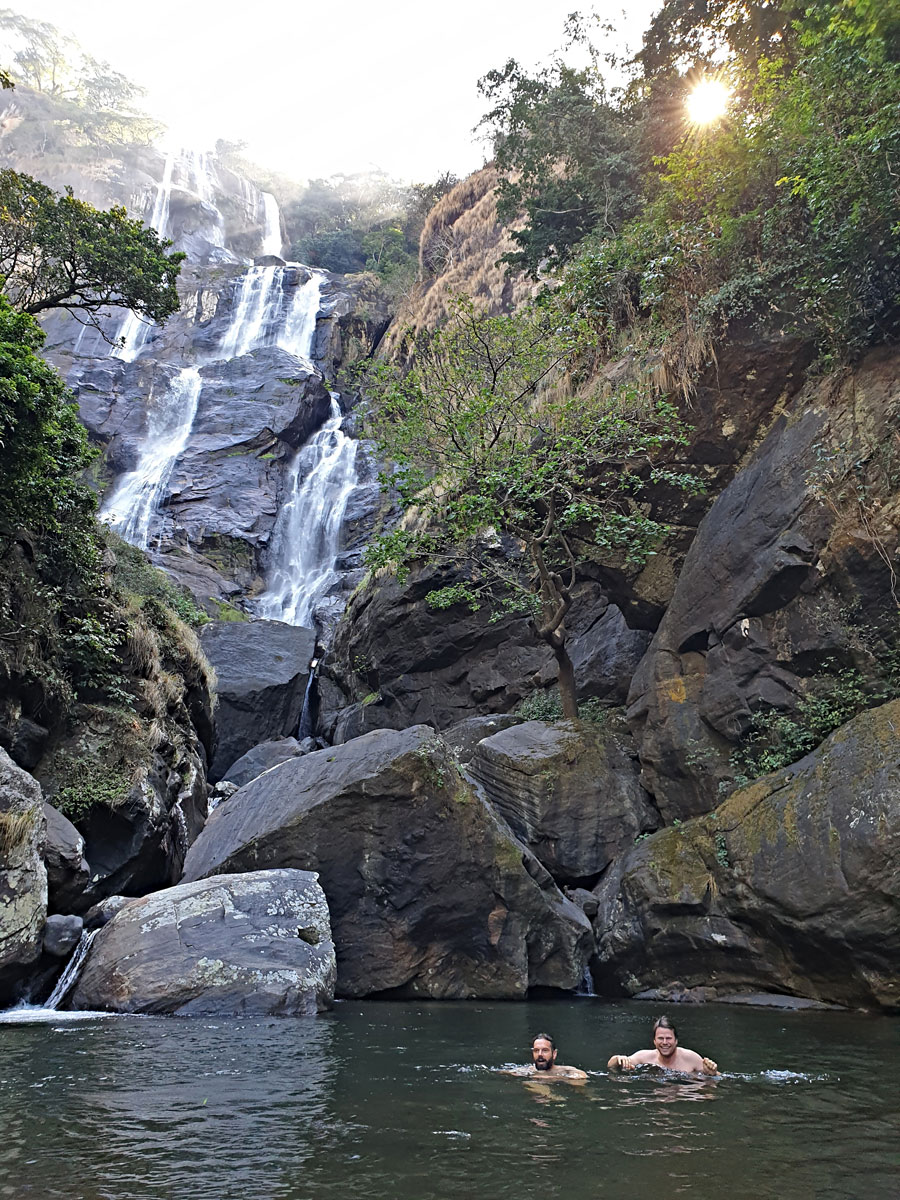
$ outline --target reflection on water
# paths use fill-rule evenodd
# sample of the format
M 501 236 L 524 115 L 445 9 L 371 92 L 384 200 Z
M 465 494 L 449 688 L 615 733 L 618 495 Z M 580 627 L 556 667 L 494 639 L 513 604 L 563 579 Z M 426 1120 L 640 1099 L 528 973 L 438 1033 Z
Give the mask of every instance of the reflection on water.
M 893 1075 L 884 1067 L 896 1057 L 897 1027 L 889 1020 L 828 1013 L 789 1013 L 712 1007 L 678 1011 L 681 1041 L 717 1059 L 724 1074 L 699 1080 L 650 1071 L 609 1076 L 607 1057 L 648 1043 L 650 1006 L 582 1001 L 536 1004 L 342 1004 L 325 1018 L 285 1020 L 173 1020 L 130 1017 L 0 1025 L 0 1197 L 93 1200 L 352 1200 L 504 1200 L 690 1196 L 695 1200 L 881 1200 L 894 1195 L 897 1137 Z M 590 1072 L 583 1086 L 512 1078 L 498 1070 L 503 1063 L 526 1061 L 533 1034 L 547 1027 L 559 1040 L 560 1058 Z

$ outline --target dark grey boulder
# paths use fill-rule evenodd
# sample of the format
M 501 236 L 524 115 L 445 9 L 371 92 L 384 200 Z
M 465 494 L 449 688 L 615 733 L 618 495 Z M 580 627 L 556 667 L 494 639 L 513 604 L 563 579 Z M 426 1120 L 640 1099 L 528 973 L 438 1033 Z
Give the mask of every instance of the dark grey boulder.
M 54 914 L 49 916 L 44 930 L 43 941 L 43 949 L 45 953 L 57 958 L 67 957 L 80 940 L 85 922 L 81 916 L 75 915 Z
M 470 717 L 458 722 L 442 732 L 441 736 L 462 764 L 466 764 L 471 760 L 476 748 L 481 741 L 503 730 L 522 723 L 524 718 L 512 713 Z
M 217 782 L 234 763 L 256 745 L 296 733 L 302 709 L 309 667 L 315 648 L 315 633 L 311 630 L 274 621 L 259 620 L 250 622 L 214 622 L 201 630 L 201 645 L 216 673 L 218 702 L 215 717 L 217 743 L 209 771 L 210 781 Z
M 635 837 L 659 826 L 659 816 L 640 784 L 636 752 L 623 720 L 612 715 L 603 723 L 561 721 L 552 724 L 536 721 L 517 724 L 479 742 L 467 771 L 482 788 L 492 805 L 505 817 L 516 836 L 527 845 L 558 882 L 593 884 L 616 856 L 633 845 Z
M 828 687 L 828 677 L 842 668 L 853 668 L 876 689 L 886 674 L 879 645 L 890 646 L 896 638 L 896 602 L 891 561 L 896 555 L 900 510 L 896 488 L 878 464 L 895 434 L 900 367 L 895 349 L 872 351 L 853 373 L 810 382 L 784 415 L 775 420 L 764 440 L 709 510 L 686 557 L 671 603 L 631 683 L 627 714 L 640 747 L 643 780 L 667 820 L 702 814 L 719 802 L 719 784 L 733 775 L 732 751 L 748 734 L 755 714 L 773 711 L 793 715 L 805 695 Z
M 295 737 L 284 737 L 261 743 L 253 747 L 232 764 L 221 781 L 233 784 L 238 788 L 249 782 L 267 770 L 290 758 L 294 757 L 304 752 Z M 316 748 L 313 741 L 305 752 Z M 304 739 L 306 743 L 312 739 Z
M 335 961 L 326 902 L 313 874 L 290 869 L 218 877 L 167 889 L 128 903 L 98 932 L 70 1001 L 71 1008 L 154 1014 L 234 1016 L 241 1015 L 311 1015 L 330 1007 L 333 1000 Z
M 84 854 L 84 839 L 71 821 L 51 805 L 45 803 L 43 809 L 46 822 L 46 841 L 44 857 L 48 878 L 48 908 L 51 913 L 70 913 L 79 902 L 89 880 L 89 866 Z
M 523 997 L 530 987 L 577 988 L 591 947 L 590 925 L 581 911 L 558 891 L 548 873 L 461 778 L 451 753 L 427 726 L 400 731 L 379 730 L 339 746 L 288 760 L 251 782 L 215 811 L 185 861 L 185 879 L 193 880 L 223 872 L 289 867 L 318 871 L 330 907 L 338 962 L 337 993 L 348 997 L 385 993 L 443 999 Z
M 572 630 L 568 648 L 575 672 L 578 700 L 596 699 L 609 706 L 623 705 L 627 697 L 632 678 L 653 636 L 647 629 L 630 629 L 621 611 L 601 594 L 593 594 L 584 589 L 585 593 L 580 606 L 573 615 Z M 554 682 L 557 676 L 555 664 L 549 662 L 541 673 L 541 682 L 546 685 Z
M 763 777 L 737 792 L 712 813 L 653 834 L 620 860 L 597 889 L 599 907 L 595 922 L 599 951 L 595 974 L 598 988 L 608 993 L 688 993 L 700 999 L 696 989 L 709 989 L 706 998 L 749 993 L 779 993 L 848 1006 L 900 1008 L 900 927 L 896 918 L 900 889 L 900 700 L 859 715 L 830 736 L 820 748 L 792 767 Z

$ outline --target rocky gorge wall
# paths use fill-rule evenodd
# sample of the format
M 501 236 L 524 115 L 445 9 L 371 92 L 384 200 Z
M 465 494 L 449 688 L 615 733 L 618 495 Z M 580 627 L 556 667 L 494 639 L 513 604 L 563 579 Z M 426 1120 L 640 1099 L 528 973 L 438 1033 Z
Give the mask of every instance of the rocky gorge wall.
M 454 582 L 452 569 L 363 579 L 359 555 L 377 511 L 374 463 L 366 466 L 346 516 L 337 604 L 348 602 L 319 676 L 317 740 L 300 738 L 315 642 L 310 631 L 215 622 L 202 640 L 220 675 L 217 746 L 194 705 L 198 770 L 155 759 L 143 808 L 103 811 L 54 838 L 54 861 L 70 863 L 48 894 L 65 896 L 70 914 L 121 889 L 129 903 L 90 916 L 101 929 L 74 1004 L 137 1011 L 235 1011 L 259 988 L 261 1012 L 317 1011 L 337 995 L 525 998 L 531 989 L 577 990 L 590 972 L 598 992 L 695 1000 L 774 993 L 828 1003 L 896 1008 L 899 791 L 896 688 L 900 358 L 884 347 L 836 377 L 810 376 L 811 346 L 778 333 L 735 328 L 703 369 L 685 415 L 693 429 L 690 456 L 708 492 L 685 503 L 658 497 L 676 533 L 642 569 L 586 552 L 568 628 L 585 720 L 552 720 L 553 664 L 523 619 L 492 622 L 487 612 L 429 610 L 426 593 Z M 73 382 L 86 424 L 105 449 L 104 482 L 136 470 L 157 399 L 192 365 L 197 410 L 156 507 L 150 554 L 214 613 L 249 611 L 260 591 L 292 456 L 326 416 L 333 365 L 372 347 L 383 324 L 363 281 L 322 277 L 309 360 L 277 344 L 233 346 L 251 256 L 264 248 L 265 207 L 243 184 L 202 188 L 185 166 L 172 171 L 171 236 L 192 255 L 182 282 L 182 311 L 128 360 L 50 322 L 50 353 Z M 412 323 L 436 320 L 454 279 L 482 280 L 485 305 L 502 307 L 516 296 L 488 270 L 505 237 L 494 219 L 489 178 L 477 178 L 439 204 L 422 237 L 428 271 Z M 44 927 L 51 824 L 32 813 L 31 785 L 11 768 L 0 802 L 18 841 L 2 884 L 15 909 L 4 987 L 47 967 Z M 268 954 L 289 956 L 284 980 L 265 975 L 237 941 L 233 960 L 201 925 L 219 904 L 233 936 L 271 893 L 288 919 L 269 933 Z M 260 253 L 255 262 L 284 306 L 312 281 L 308 270 Z M 139 956 L 145 899 L 159 950 L 126 978 L 116 964 Z M 175 801 L 187 775 L 196 798 L 176 847 Z M 196 969 L 210 944 L 223 964 L 210 979 Z M 179 941 L 172 989 L 159 965 Z M 65 784 L 64 766 L 45 778 L 48 796 Z M 309 872 L 316 872 L 330 915 L 328 929 Z M 621 374 L 641 368 L 628 359 L 603 369 Z M 196 945 L 182 941 L 197 919 Z M 144 213 L 159 196 L 144 189 Z M 207 779 L 217 782 L 209 815 Z

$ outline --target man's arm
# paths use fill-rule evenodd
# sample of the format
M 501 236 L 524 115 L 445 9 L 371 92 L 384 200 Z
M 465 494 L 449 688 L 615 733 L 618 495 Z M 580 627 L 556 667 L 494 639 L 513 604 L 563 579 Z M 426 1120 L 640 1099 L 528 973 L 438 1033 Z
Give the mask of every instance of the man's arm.
M 685 1065 L 687 1070 L 694 1073 L 701 1073 L 707 1075 L 714 1075 L 718 1073 L 718 1068 L 716 1062 L 706 1057 L 702 1057 L 696 1052 L 684 1049 L 683 1052 L 688 1060 Z
M 622 1055 L 615 1055 L 608 1061 L 608 1069 L 612 1071 L 630 1071 L 641 1065 L 646 1065 L 653 1060 L 654 1051 L 645 1050 L 636 1052 L 630 1056 Z

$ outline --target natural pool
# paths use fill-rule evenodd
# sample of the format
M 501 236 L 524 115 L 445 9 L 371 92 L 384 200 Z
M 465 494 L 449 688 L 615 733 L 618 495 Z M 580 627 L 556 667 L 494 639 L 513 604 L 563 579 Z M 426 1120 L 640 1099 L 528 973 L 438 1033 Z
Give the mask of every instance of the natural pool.
M 607 1057 L 649 1045 L 649 1025 L 660 1007 L 586 999 L 522 1004 L 340 1003 L 330 1015 L 308 1020 L 182 1020 L 49 1014 L 39 1023 L 0 1022 L 0 1197 L 81 1200 L 486 1200 L 539 1197 L 723 1200 L 886 1200 L 897 1196 L 900 1136 L 897 1113 L 900 1025 L 888 1018 L 829 1012 L 788 1012 L 720 1006 L 669 1008 L 683 1044 L 717 1059 L 724 1076 L 715 1080 L 606 1075 Z M 544 1029 L 558 1037 L 561 1060 L 595 1072 L 583 1088 L 560 1083 L 535 1090 L 495 1070 L 503 1063 L 527 1061 L 530 1038 Z

